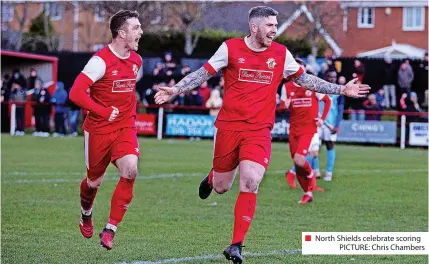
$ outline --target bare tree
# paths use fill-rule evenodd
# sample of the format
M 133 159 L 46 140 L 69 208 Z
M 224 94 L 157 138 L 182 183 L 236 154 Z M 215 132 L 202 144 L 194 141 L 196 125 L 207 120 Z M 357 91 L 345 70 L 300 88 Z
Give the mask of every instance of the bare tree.
M 135 10 L 140 13 L 140 19 L 143 31 L 155 31 L 172 29 L 177 29 L 183 31 L 185 35 L 185 47 L 184 52 L 189 55 L 192 53 L 196 46 L 199 38 L 199 32 L 192 32 L 192 28 L 195 23 L 202 23 L 202 15 L 208 4 L 205 2 L 166 2 L 136 1 L 122 1 L 120 2 L 105 2 L 103 4 L 107 14 L 112 15 L 122 9 Z
M 9 48 L 15 50 L 20 50 L 23 42 L 24 28 L 28 18 L 28 10 L 29 2 L 17 3 L 5 3 L 3 0 L 1 3 L 2 10 L 6 9 L 13 8 L 13 17 L 12 21 L 4 21 L 2 16 L 2 43 L 3 47 Z M 18 23 L 17 31 L 14 31 L 14 28 L 12 27 L 12 23 L 15 19 Z
M 27 21 L 27 17 L 28 9 L 29 2 L 25 1 L 23 4 L 22 11 L 22 16 L 20 16 L 19 17 L 18 12 L 14 12 L 15 16 L 19 23 L 18 37 L 17 40 L 16 46 L 16 50 L 20 50 L 21 48 L 24 30 L 25 22 Z
M 302 31 L 302 32 L 306 32 L 304 37 L 308 40 L 312 48 L 312 54 L 316 56 L 318 52 L 319 48 L 318 42 L 323 38 L 331 45 L 335 45 L 335 41 L 331 38 L 328 32 L 333 32 L 335 28 L 338 28 L 341 21 L 341 14 L 342 14 L 340 6 L 336 1 L 331 2 L 319 1 L 296 1 L 297 7 L 302 9 L 305 19 L 297 19 L 295 23 Z
M 186 55 L 191 55 L 196 46 L 199 39 L 200 35 L 199 31 L 195 32 L 194 37 L 192 27 L 196 23 L 202 23 L 202 15 L 208 4 L 205 2 L 198 3 L 194 2 L 172 2 L 167 4 L 167 7 L 169 11 L 169 17 L 176 16 L 180 19 L 180 29 L 184 31 L 185 37 L 185 46 L 184 51 Z
M 106 16 L 110 16 L 121 10 L 133 10 L 138 11 L 140 15 L 139 19 L 142 25 L 142 29 L 146 31 L 155 25 L 161 23 L 162 19 L 156 17 L 161 16 L 160 11 L 161 11 L 159 7 L 160 3 L 161 2 L 144 1 L 110 1 L 106 2 L 101 2 L 100 4 L 106 12 Z

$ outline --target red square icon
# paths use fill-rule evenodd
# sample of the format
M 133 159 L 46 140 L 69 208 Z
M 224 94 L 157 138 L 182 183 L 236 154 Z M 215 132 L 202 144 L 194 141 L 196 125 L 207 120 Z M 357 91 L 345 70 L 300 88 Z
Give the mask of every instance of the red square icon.
M 311 241 L 311 235 L 305 235 L 305 241 Z

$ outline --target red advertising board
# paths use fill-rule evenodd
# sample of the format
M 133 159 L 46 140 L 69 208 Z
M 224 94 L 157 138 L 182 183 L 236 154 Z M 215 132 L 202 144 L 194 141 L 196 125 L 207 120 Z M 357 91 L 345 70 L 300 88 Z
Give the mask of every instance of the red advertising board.
M 137 114 L 136 121 L 136 126 L 137 134 L 150 135 L 156 135 L 156 115 L 154 114 Z

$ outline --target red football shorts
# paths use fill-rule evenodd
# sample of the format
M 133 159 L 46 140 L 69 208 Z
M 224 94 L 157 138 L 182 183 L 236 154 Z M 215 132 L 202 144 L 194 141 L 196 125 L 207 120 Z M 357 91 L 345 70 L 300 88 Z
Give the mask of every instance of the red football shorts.
M 131 154 L 135 155 L 139 157 L 139 146 L 137 138 L 136 130 L 132 128 L 122 128 L 111 133 L 105 134 L 94 134 L 84 131 L 85 149 L 85 159 L 87 170 L 87 175 L 90 180 L 94 180 L 102 176 L 105 172 L 110 162 L 114 163 L 118 159 L 126 155 Z
M 308 154 L 309 149 L 314 133 L 310 133 L 308 134 L 290 134 L 289 137 L 289 144 L 291 156 L 293 158 L 296 153 L 305 156 Z
M 269 164 L 271 156 L 271 136 L 270 131 L 267 127 L 266 129 L 251 131 L 233 131 L 221 129 L 217 130 L 214 141 L 213 169 L 217 172 L 226 172 L 233 171 L 238 166 L 240 161 L 247 160 L 253 161 L 267 168 Z

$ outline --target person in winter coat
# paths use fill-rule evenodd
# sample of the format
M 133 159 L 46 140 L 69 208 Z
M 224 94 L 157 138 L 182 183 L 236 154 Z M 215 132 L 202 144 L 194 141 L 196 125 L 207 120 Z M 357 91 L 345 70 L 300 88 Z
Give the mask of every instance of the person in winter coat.
M 398 84 L 401 90 L 401 93 L 407 93 L 408 96 L 411 92 L 412 83 L 414 79 L 414 73 L 412 68 L 408 60 L 405 60 L 401 65 L 398 71 Z
M 210 96 L 205 105 L 208 108 L 210 108 L 210 110 L 209 114 L 212 116 L 217 116 L 223 103 L 223 100 L 220 95 L 220 91 L 216 89 L 214 89 L 213 91 L 212 89 Z
M 54 120 L 55 126 L 55 131 L 53 135 L 54 137 L 59 136 L 63 136 L 67 134 L 66 127 L 66 122 L 68 110 L 66 103 L 68 96 L 67 92 L 64 88 L 64 84 L 61 82 L 57 82 L 57 88 L 54 93 L 50 101 L 53 106 L 54 104 L 55 114 Z
M 22 87 L 19 82 L 13 80 L 12 84 L 12 88 L 10 98 L 9 97 L 10 102 L 15 104 L 16 106 L 15 119 L 16 117 L 16 128 L 15 135 L 18 136 L 22 136 L 24 135 L 25 125 L 25 107 L 27 100 L 27 95 L 25 87 Z
M 51 96 L 47 88 L 42 86 L 42 82 L 40 80 L 36 80 L 35 83 L 34 92 L 32 96 L 32 100 L 34 111 L 35 120 L 36 126 L 36 132 L 32 135 L 36 136 L 49 137 L 50 127 L 49 121 L 50 119 L 51 105 L 50 100 Z

